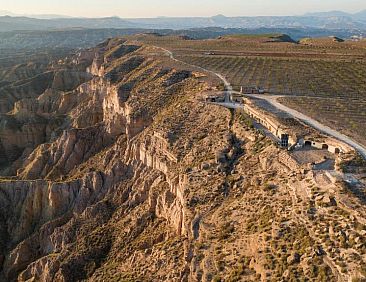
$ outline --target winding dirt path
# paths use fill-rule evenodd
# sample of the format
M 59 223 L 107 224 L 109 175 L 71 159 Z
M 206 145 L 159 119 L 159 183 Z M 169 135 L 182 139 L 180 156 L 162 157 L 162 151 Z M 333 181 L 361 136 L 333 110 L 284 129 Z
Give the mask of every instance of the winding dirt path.
M 362 145 L 351 138 L 325 125 L 306 115 L 284 105 L 278 102 L 277 99 L 283 96 L 265 95 L 246 95 L 249 97 L 253 97 L 264 100 L 271 104 L 271 105 L 295 118 L 300 120 L 321 132 L 326 134 L 339 140 L 347 144 L 352 147 L 356 150 L 366 159 L 366 148 Z M 218 77 L 224 84 L 226 89 L 225 92 L 225 103 L 220 103 L 219 105 L 229 108 L 234 109 L 243 108 L 243 105 L 237 103 L 233 103 L 230 96 L 234 93 L 241 94 L 241 93 L 234 91 L 231 85 L 225 77 L 218 73 L 209 70 L 202 67 L 190 64 L 179 60 L 175 58 L 172 52 L 164 48 L 159 47 L 168 54 L 171 59 L 177 62 L 185 64 L 202 70 L 205 72 L 210 73 Z

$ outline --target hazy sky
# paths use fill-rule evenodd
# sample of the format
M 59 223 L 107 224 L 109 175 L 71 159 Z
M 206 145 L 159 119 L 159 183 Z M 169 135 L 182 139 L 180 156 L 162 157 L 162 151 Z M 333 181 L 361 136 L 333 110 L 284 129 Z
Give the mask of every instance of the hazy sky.
M 218 14 L 223 14 L 227 16 L 233 16 L 246 15 L 250 16 L 261 15 L 297 15 L 312 11 L 318 11 L 341 10 L 350 12 L 354 12 L 366 9 L 366 0 L 127 0 L 20 0 L 0 0 L 0 10 L 8 10 L 15 13 L 28 14 L 60 14 L 74 16 L 96 17 L 109 16 L 132 17 L 180 16 L 210 16 Z

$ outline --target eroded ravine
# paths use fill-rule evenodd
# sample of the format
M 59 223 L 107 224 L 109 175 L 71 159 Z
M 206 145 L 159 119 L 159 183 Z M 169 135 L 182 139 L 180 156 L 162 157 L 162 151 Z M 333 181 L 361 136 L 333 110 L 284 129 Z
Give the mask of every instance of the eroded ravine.
M 7 207 L 7 211 L 1 211 L 8 219 L 5 226 L 9 230 L 12 240 L 4 239 L 7 249 L 3 249 L 4 261 L 2 265 L 2 275 L 13 281 L 22 271 L 21 279 L 35 278 L 47 280 L 60 279 L 75 280 L 90 274 L 86 271 L 81 271 L 73 278 L 72 268 L 77 267 L 84 269 L 89 266 L 80 261 L 76 263 L 70 253 L 78 254 L 72 243 L 85 240 L 82 234 L 71 232 L 77 225 L 89 222 L 93 213 L 104 213 L 102 202 L 114 208 L 108 211 L 105 216 L 91 225 L 107 224 L 111 220 L 116 221 L 115 215 L 122 212 L 131 218 L 134 209 L 146 209 L 145 213 L 136 217 L 145 220 L 144 214 L 149 214 L 165 219 L 179 236 L 191 238 L 187 226 L 191 224 L 189 212 L 186 208 L 185 193 L 186 175 L 178 173 L 173 168 L 177 159 L 169 150 L 169 138 L 158 135 L 169 130 L 157 123 L 153 124 L 153 119 L 161 110 L 190 93 L 198 86 L 197 82 L 176 70 L 164 71 L 154 61 L 147 59 L 132 67 L 130 62 L 125 72 L 123 61 L 131 61 L 129 57 L 142 56 L 134 53 L 140 48 L 120 48 L 119 43 L 111 41 L 108 46 L 101 46 L 97 49 L 90 69 L 95 76 L 91 81 L 83 84 L 77 89 L 75 94 L 85 96 L 82 104 L 73 104 L 77 107 L 66 106 L 67 101 L 60 103 L 62 107 L 70 109 L 69 115 L 79 127 L 67 129 L 52 143 L 39 145 L 25 160 L 19 174 L 22 181 L 17 180 L 1 182 L 0 187 L 6 196 L 2 197 L 3 207 Z M 114 85 L 104 79 L 105 73 L 116 73 L 113 66 L 108 66 L 109 60 L 100 60 L 105 48 L 109 48 L 109 56 L 128 56 L 117 66 L 119 78 L 113 77 Z M 113 252 L 113 241 L 104 247 L 101 246 L 98 263 L 94 266 L 99 268 L 110 252 Z M 137 100 L 132 93 L 146 89 L 155 89 L 148 97 L 142 97 Z M 141 233 L 126 234 L 134 241 L 151 222 L 150 218 L 146 223 L 138 226 Z M 149 80 L 150 86 L 145 86 L 144 76 L 139 86 L 139 79 L 145 71 L 156 80 Z M 200 108 L 191 115 L 193 119 L 206 116 L 206 109 Z M 54 251 L 59 253 L 59 260 L 63 257 L 67 260 L 61 265 L 55 262 Z M 131 93 L 123 99 L 119 99 L 121 92 L 120 88 Z M 128 80 L 133 80 L 134 88 L 128 90 L 122 85 L 129 84 Z M 85 252 L 80 258 L 90 256 L 90 252 L 85 244 Z M 48 264 L 48 272 L 38 272 Z M 99 111 L 97 119 L 88 117 Z M 145 107 L 139 103 L 152 103 Z M 90 57 L 81 53 L 80 57 Z M 48 179 L 33 181 L 29 179 Z M 67 251 L 63 245 L 70 246 Z M 92 123 L 84 124 L 89 119 Z M 100 236 L 106 233 L 101 230 Z M 79 175 L 76 179 L 73 174 Z
M 202 94 L 217 86 L 178 62 L 169 59 L 161 49 L 120 39 L 111 39 L 72 58 L 70 68 L 81 68 L 80 62 L 93 77 L 69 91 L 51 89 L 25 103 L 22 98 L 16 103 L 23 113 L 22 105 L 38 105 L 40 99 L 51 99 L 41 107 L 27 107 L 23 119 L 36 114 L 51 117 L 63 114 L 66 121 L 54 132 L 48 141 L 27 150 L 14 166 L 15 174 L 0 179 L 0 247 L 1 280 L 72 281 L 215 281 L 238 278 L 253 281 L 282 277 L 289 268 L 288 277 L 300 274 L 314 281 L 320 277 L 316 272 L 310 273 L 307 268 L 315 263 L 328 272 L 326 265 L 312 256 L 315 249 L 310 246 L 306 249 L 291 249 L 297 244 L 296 229 L 302 224 L 289 216 L 288 182 L 310 176 L 301 168 L 290 162 L 290 156 L 246 124 L 241 113 L 199 102 Z M 286 265 L 293 252 L 301 253 L 301 264 Z M 287 262 L 280 268 L 267 269 L 268 265 L 279 265 L 283 261 Z M 313 200 L 305 199 L 301 204 L 303 210 Z M 330 271 L 328 281 L 336 280 Z M 350 219 L 343 215 L 336 222 Z M 329 184 L 335 191 L 339 184 Z M 327 215 L 328 209 L 319 210 Z

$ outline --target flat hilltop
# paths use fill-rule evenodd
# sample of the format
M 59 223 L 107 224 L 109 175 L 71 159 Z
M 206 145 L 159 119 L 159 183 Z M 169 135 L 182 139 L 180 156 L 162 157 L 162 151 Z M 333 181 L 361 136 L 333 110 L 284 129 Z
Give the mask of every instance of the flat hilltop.
M 338 37 L 306 38 L 296 42 L 286 35 L 280 34 L 250 35 L 234 35 L 222 36 L 216 39 L 200 40 L 184 40 L 177 37 L 163 36 L 142 35 L 137 38 L 144 42 L 169 49 L 181 60 L 221 74 L 227 78 L 236 91 L 242 88 L 255 86 L 264 88 L 268 94 L 278 95 L 283 103 L 353 138 L 366 146 L 366 137 L 364 129 L 366 122 L 365 108 L 366 88 L 366 56 L 365 41 L 344 40 Z
M 279 42 L 296 43 L 296 41 L 292 39 L 289 35 L 285 34 L 277 34 L 273 33 L 275 34 L 236 34 L 221 36 L 217 38 L 220 40 L 236 40 L 250 42 L 250 41 L 255 42 L 261 43 L 272 42 Z
M 66 50 L 47 48 L 0 53 L 0 281 L 197 281 L 208 282 L 231 281 L 317 281 L 324 282 L 363 281 L 366 277 L 366 161 L 353 149 L 293 117 L 268 110 L 265 103 L 254 102 L 253 97 L 231 92 L 228 83 L 212 72 L 224 75 L 236 91 L 243 85 L 259 85 L 284 103 L 342 130 L 347 130 L 361 140 L 364 135 L 365 70 L 364 65 L 365 50 L 353 42 L 343 42 L 329 49 L 290 42 L 283 36 L 235 36 L 222 39 L 196 40 L 179 35 L 173 36 L 139 33 L 138 35 L 114 37 L 87 48 Z M 235 110 L 209 100 L 224 97 L 235 93 L 239 105 Z

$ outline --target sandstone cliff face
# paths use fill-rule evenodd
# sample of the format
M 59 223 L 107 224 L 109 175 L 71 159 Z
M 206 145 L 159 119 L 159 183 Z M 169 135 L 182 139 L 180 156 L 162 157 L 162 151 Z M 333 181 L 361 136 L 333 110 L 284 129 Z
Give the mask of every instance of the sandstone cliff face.
M 331 256 L 324 260 L 313 256 L 316 244 L 322 245 L 311 226 L 322 225 L 312 222 L 305 207 L 315 205 L 313 194 L 325 175 L 315 177 L 292 163 L 288 154 L 280 151 L 268 140 L 241 122 L 240 114 L 215 106 L 199 102 L 197 97 L 210 86 L 206 81 L 195 78 L 187 68 L 170 61 L 159 48 L 128 42 L 122 39 L 113 39 L 76 55 L 72 61 L 78 75 L 72 69 L 50 77 L 49 87 L 36 95 L 16 101 L 4 118 L 0 129 L 12 136 L 17 132 L 29 136 L 18 143 L 0 134 L 0 152 L 11 152 L 10 145 L 17 145 L 16 155 L 3 164 L 11 177 L 0 178 L 0 281 L 178 281 L 238 281 L 242 279 L 249 281 L 290 279 L 292 274 L 285 273 L 288 268 L 314 281 L 320 276 L 308 267 L 314 263 L 324 270 L 330 281 L 338 280 Z M 333 213 L 330 206 L 320 211 L 321 216 L 328 217 Z M 339 184 L 327 183 L 326 187 L 336 193 Z M 364 216 L 361 208 L 361 214 L 353 218 L 357 221 Z M 286 261 L 293 251 L 295 259 Z M 300 248 L 299 240 L 304 240 L 304 247 Z M 89 72 L 80 74 L 82 67 Z M 340 222 L 348 217 L 333 219 Z M 289 209 L 290 204 L 295 208 L 293 213 Z M 37 128 L 30 121 L 42 125 Z M 25 124 L 32 127 L 26 132 Z M 302 238 L 296 233 L 300 229 Z M 296 264 L 299 255 L 301 263 Z
M 103 47 L 104 57 L 102 65 L 98 66 L 102 51 L 98 48 L 91 70 L 97 76 L 73 90 L 79 84 L 78 79 L 70 85 L 67 78 L 70 73 L 55 76 L 52 86 L 36 99 L 23 99 L 15 103 L 12 115 L 25 121 L 35 117 L 52 118 L 52 111 L 68 117 L 62 124 L 65 128 L 60 135 L 34 141 L 31 147 L 37 147 L 23 160 L 16 176 L 24 180 L 5 181 L 0 184 L 3 197 L 1 213 L 6 231 L 2 243 L 5 247 L 3 253 L 3 275 L 9 279 L 14 279 L 24 270 L 19 279 L 34 277 L 50 281 L 57 279 L 68 281 L 78 278 L 69 269 L 78 266 L 86 270 L 81 275 L 85 277 L 91 274 L 83 261 L 91 254 L 80 254 L 76 264 L 73 257 L 61 264 L 59 260 L 70 252 L 69 247 L 79 239 L 75 229 L 78 222 L 93 221 L 93 227 L 102 223 L 94 218 L 101 216 L 101 210 L 106 209 L 107 216 L 103 220 L 107 222 L 112 213 L 124 213 L 134 220 L 128 225 L 132 233 L 136 227 L 142 233 L 145 225 L 152 225 L 154 217 L 164 219 L 161 224 L 171 226 L 172 232 L 182 236 L 187 236 L 189 220 L 185 214 L 184 188 L 187 179 L 169 166 L 177 166 L 178 159 L 169 150 L 168 140 L 158 136 L 153 129 L 147 130 L 158 117 L 164 105 L 168 108 L 177 106 L 172 105 L 199 87 L 197 82 L 190 80 L 189 73 L 182 74 L 175 70 L 162 71 L 157 62 L 145 57 L 148 52 L 125 57 L 127 53 L 135 52 L 140 46 L 119 45 Z M 99 172 L 91 172 L 91 163 L 101 161 L 96 168 Z M 167 236 L 158 235 L 157 244 Z M 15 144 L 2 138 L 2 144 Z M 43 136 L 44 129 L 33 136 Z M 60 253 L 61 257 L 55 260 L 55 253 Z M 102 257 L 106 251 L 103 246 L 101 252 Z M 84 175 L 75 179 L 74 175 Z M 76 254 L 79 250 L 70 250 Z M 58 179 L 64 182 L 53 182 Z M 72 90 L 69 94 L 64 90 Z M 131 240 L 136 239 L 130 234 Z
M 0 162 L 1 167 L 7 168 L 0 170 L 1 175 L 10 175 L 15 174 L 20 164 L 29 153 L 39 145 L 50 141 L 57 136 L 62 129 L 68 122 L 67 112 L 73 105 L 68 101 L 69 108 L 65 109 L 57 106 L 64 102 L 70 91 L 92 78 L 92 74 L 75 69 L 77 70 L 64 70 L 46 71 L 32 77 L 33 72 L 29 74 L 31 77 L 14 82 L 10 85 L 2 88 L 2 97 L 0 103 L 0 143 L 2 148 L 4 148 Z M 74 103 L 77 103 L 79 99 L 72 97 Z
M 7 233 L 8 246 L 16 246 L 7 256 L 4 262 L 4 268 L 6 276 L 12 279 L 16 277 L 17 272 L 23 269 L 42 254 L 52 251 L 55 247 L 52 242 L 50 237 L 57 227 L 61 224 L 65 224 L 71 217 L 72 213 L 79 213 L 85 209 L 88 204 L 103 193 L 102 188 L 102 176 L 96 173 L 82 180 L 66 183 L 53 183 L 42 180 L 32 181 L 26 181 L 6 182 L 1 184 L 2 204 L 2 213 L 7 220 L 4 222 L 6 227 Z

